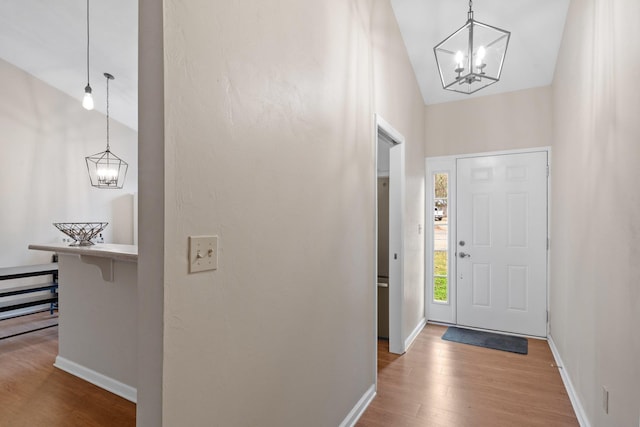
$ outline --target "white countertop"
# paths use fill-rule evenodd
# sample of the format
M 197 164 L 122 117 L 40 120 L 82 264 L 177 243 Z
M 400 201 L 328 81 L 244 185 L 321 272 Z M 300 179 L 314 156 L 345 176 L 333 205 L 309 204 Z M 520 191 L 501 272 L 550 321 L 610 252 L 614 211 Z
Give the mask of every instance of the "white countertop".
M 33 250 L 38 250 L 55 252 L 59 254 L 71 254 L 98 257 L 110 258 L 114 260 L 132 262 L 137 262 L 138 256 L 138 245 L 108 244 L 97 244 L 90 246 L 70 246 L 65 243 L 54 243 L 52 244 L 31 244 L 27 247 Z

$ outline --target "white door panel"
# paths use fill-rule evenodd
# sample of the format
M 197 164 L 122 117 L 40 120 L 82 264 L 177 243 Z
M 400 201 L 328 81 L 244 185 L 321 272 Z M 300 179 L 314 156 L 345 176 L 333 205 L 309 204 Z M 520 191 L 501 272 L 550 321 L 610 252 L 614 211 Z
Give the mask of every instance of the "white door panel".
M 462 325 L 537 336 L 546 336 L 547 284 L 546 246 L 547 242 L 547 152 L 542 152 L 457 159 L 457 306 L 457 323 Z

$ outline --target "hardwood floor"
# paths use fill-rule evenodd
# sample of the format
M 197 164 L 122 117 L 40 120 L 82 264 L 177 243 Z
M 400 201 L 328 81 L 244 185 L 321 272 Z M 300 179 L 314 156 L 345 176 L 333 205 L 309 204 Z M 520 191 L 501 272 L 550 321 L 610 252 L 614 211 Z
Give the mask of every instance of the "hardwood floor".
M 39 331 L 0 340 L 0 427 L 59 427 L 135 426 L 135 404 L 58 369 L 53 367 L 58 345 L 57 327 L 50 327 Z M 42 327 L 56 321 L 47 312 L 32 315 L 0 322 L 0 336 L 6 336 L 24 330 L 25 326 Z
M 522 355 L 445 341 L 440 338 L 447 328 L 429 324 L 420 334 L 408 352 L 401 356 L 388 353 L 388 342 L 381 340 L 378 345 L 378 388 L 376 397 L 358 422 L 359 427 L 393 427 L 502 426 L 575 426 L 579 425 L 550 350 L 546 341 L 529 339 L 529 355 Z
M 387 341 L 380 341 L 378 347 L 378 394 L 356 425 L 360 427 L 381 427 L 548 426 L 579 426 L 547 343 L 539 340 L 529 340 L 529 354 L 525 356 L 440 340 L 446 327 L 427 325 L 405 356 L 389 354 Z M 57 349 L 57 326 L 10 338 L 0 340 L 0 427 L 50 427 L 135 426 L 135 404 L 53 367 Z M 57 320 L 46 313 L 0 322 L 0 336 L 5 336 L 22 330 L 29 321 L 32 326 L 45 326 Z

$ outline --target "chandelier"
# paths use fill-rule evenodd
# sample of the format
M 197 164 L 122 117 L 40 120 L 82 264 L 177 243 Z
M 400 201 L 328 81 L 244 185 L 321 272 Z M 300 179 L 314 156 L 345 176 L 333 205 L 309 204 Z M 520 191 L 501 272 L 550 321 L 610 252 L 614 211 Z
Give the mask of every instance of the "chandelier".
M 110 151 L 109 136 L 109 80 L 115 79 L 110 73 L 104 73 L 107 82 L 106 91 L 107 96 L 106 113 L 107 124 L 106 131 L 106 150 L 87 157 L 85 159 L 92 187 L 107 189 L 120 189 L 123 187 L 128 167 L 128 164 Z
M 470 94 L 499 81 L 510 36 L 510 32 L 474 20 L 474 14 L 472 8 L 472 0 L 470 0 L 466 24 L 449 36 L 434 48 L 437 65 L 442 84 L 444 89 L 466 94 Z

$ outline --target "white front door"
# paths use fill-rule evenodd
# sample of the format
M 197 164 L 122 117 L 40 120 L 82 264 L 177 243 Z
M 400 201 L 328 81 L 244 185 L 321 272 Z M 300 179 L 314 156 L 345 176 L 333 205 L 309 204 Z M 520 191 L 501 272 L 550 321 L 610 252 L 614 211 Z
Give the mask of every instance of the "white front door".
M 547 307 L 547 152 L 527 153 L 457 159 L 457 230 L 456 235 L 457 275 L 457 323 L 461 325 L 536 336 L 546 336 Z

